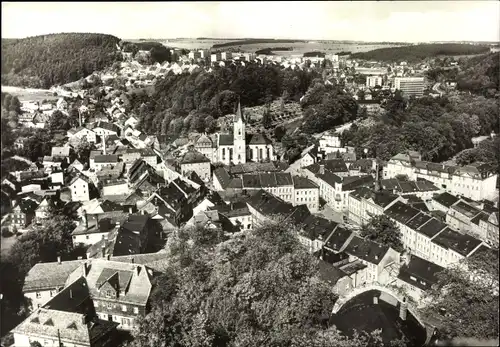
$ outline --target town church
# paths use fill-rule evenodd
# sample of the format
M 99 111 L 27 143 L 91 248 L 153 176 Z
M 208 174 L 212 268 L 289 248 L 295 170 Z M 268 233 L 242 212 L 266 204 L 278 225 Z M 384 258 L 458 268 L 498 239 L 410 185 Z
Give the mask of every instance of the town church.
M 245 130 L 245 122 L 242 115 L 240 103 L 238 103 L 237 111 L 233 118 L 233 134 L 222 134 L 218 133 L 211 137 L 204 134 L 195 142 L 195 149 L 207 157 L 213 163 L 220 162 L 226 165 L 245 163 L 249 161 L 257 162 L 270 161 L 276 160 L 272 143 L 264 134 L 247 134 Z

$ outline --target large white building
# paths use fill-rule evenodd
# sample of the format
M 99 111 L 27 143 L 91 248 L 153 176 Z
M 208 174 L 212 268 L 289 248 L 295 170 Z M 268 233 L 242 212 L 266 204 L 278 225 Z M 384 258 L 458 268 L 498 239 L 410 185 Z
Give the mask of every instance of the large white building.
M 415 180 L 422 178 L 431 182 L 439 188 L 454 195 L 463 196 L 478 201 L 485 199 L 491 199 L 498 195 L 496 188 L 497 175 L 491 165 L 480 163 L 476 163 L 461 167 L 421 161 L 418 155 L 411 153 L 409 154 L 399 154 L 390 159 L 384 169 L 384 178 L 394 178 L 399 175 L 407 175 L 409 180 Z
M 425 77 L 396 77 L 394 80 L 394 88 L 403 92 L 404 95 L 411 96 L 422 96 L 425 85 Z
M 237 112 L 234 116 L 233 134 L 217 134 L 215 139 L 210 139 L 207 135 L 202 135 L 197 141 L 195 145 L 195 149 L 206 156 L 212 162 L 220 162 L 228 165 L 245 163 L 248 161 L 260 162 L 265 161 L 272 161 L 276 160 L 272 143 L 264 134 L 246 134 L 245 125 L 242 114 L 240 105 L 239 103 Z
M 381 76 L 368 76 L 366 79 L 366 87 L 370 87 L 369 88 L 377 86 L 382 86 L 383 82 L 383 80 Z

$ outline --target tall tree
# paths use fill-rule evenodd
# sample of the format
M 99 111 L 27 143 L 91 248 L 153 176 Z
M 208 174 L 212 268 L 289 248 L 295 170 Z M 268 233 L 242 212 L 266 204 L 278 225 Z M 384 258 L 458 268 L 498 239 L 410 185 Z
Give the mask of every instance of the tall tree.
M 390 219 L 384 215 L 374 216 L 370 221 L 361 228 L 361 236 L 373 241 L 377 242 L 383 245 L 389 246 L 398 252 L 403 252 L 404 250 L 403 244 L 401 240 L 401 233 L 398 226 Z

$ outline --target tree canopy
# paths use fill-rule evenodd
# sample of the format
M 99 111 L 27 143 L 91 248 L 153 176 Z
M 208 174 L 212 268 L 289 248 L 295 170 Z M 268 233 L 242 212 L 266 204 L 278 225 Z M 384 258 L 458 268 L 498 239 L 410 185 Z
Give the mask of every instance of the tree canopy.
M 438 283 L 425 295 L 429 303 L 425 309 L 425 313 L 441 317 L 442 322 L 440 330 L 441 339 L 451 339 L 456 337 L 465 338 L 469 337 L 487 339 L 498 339 L 499 331 L 499 298 L 498 293 L 499 267 L 498 250 L 484 250 L 464 260 L 460 266 L 456 266 L 446 269 L 438 274 Z
M 403 244 L 401 240 L 401 233 L 398 226 L 390 219 L 384 215 L 372 217 L 368 223 L 362 226 L 360 236 L 364 237 L 370 240 L 378 243 L 384 245 L 389 246 L 398 252 L 403 252 L 404 248 Z
M 186 231 L 170 240 L 167 246 L 171 255 L 167 271 L 155 281 L 162 286 L 152 293 L 151 312 L 140 322 L 135 334 L 134 346 L 310 346 L 368 346 L 367 337 L 357 335 L 351 340 L 343 336 L 333 327 L 328 328 L 325 324 L 328 319 L 333 304 L 336 298 L 328 284 L 318 277 L 318 260 L 306 252 L 293 235 L 289 226 L 277 225 L 265 225 L 243 236 L 225 240 L 220 232 L 204 229 L 193 229 Z
M 18 86 L 25 86 L 35 88 L 49 88 L 54 85 L 67 83 L 76 81 L 91 74 L 95 71 L 100 70 L 112 65 L 114 61 L 121 60 L 121 53 L 117 52 L 116 44 L 120 41 L 116 37 L 109 35 L 89 33 L 62 33 L 30 37 L 21 39 L 7 40 L 2 39 L 2 84 Z

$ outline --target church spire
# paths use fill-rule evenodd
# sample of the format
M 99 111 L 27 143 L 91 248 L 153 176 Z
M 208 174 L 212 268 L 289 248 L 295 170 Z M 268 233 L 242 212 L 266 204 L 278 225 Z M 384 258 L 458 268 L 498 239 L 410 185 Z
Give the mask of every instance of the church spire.
M 240 101 L 238 99 L 238 104 L 235 120 L 235 122 L 240 121 L 240 120 L 243 121 L 243 119 L 241 111 Z

